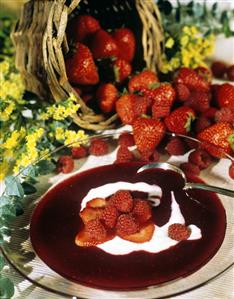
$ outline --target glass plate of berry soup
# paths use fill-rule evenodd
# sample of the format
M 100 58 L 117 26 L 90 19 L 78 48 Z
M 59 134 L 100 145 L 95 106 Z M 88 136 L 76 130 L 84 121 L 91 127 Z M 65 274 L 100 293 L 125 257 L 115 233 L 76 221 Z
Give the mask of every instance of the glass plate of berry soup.
M 26 211 L 9 226 L 12 232 L 10 239 L 4 241 L 3 252 L 8 260 L 20 273 L 34 284 L 49 291 L 68 297 L 87 298 L 164 298 L 198 288 L 214 279 L 233 265 L 233 250 L 234 222 L 233 218 L 234 200 L 229 197 L 202 190 L 184 191 L 181 177 L 173 171 L 153 169 L 137 173 L 138 169 L 144 164 L 155 161 L 166 162 L 179 166 L 186 172 L 188 181 L 203 182 L 233 190 L 233 183 L 228 175 L 229 159 L 223 159 L 214 161 L 202 154 L 195 141 L 185 137 L 179 137 L 186 151 L 180 155 L 169 155 L 165 150 L 165 145 L 172 136 L 166 136 L 151 156 L 141 155 L 134 144 L 134 139 L 130 132 L 126 133 L 115 132 L 88 138 L 81 152 L 74 145 L 69 149 L 76 157 L 73 170 L 67 174 L 63 173 L 72 170 L 68 154 L 63 147 L 52 153 L 51 157 L 59 159 L 58 169 L 60 173 L 53 173 L 41 177 L 37 185 L 37 193 L 26 197 L 25 202 Z M 201 153 L 204 165 L 200 165 L 203 170 L 197 175 L 183 163 Z M 197 153 L 191 157 L 192 151 Z

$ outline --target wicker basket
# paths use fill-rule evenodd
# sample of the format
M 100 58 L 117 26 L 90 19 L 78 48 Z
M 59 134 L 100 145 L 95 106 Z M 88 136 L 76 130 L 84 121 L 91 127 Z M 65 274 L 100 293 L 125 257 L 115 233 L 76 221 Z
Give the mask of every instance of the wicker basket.
M 132 29 L 136 37 L 137 43 L 136 55 L 133 62 L 134 70 L 140 69 L 144 66 L 155 71 L 160 67 L 163 42 L 163 33 L 160 20 L 160 14 L 153 0 L 54 0 L 31 0 L 24 5 L 20 19 L 12 35 L 13 40 L 16 48 L 16 66 L 22 74 L 26 85 L 26 89 L 36 94 L 42 99 L 46 100 L 52 98 L 57 102 L 67 97 L 70 92 L 75 94 L 78 102 L 81 106 L 79 115 L 74 115 L 74 122 L 84 128 L 94 130 L 101 130 L 112 126 L 116 117 L 115 115 L 107 119 L 105 115 L 96 115 L 84 102 L 69 83 L 66 73 L 64 56 L 69 50 L 65 32 L 68 20 L 77 14 L 89 14 L 98 19 L 104 29 L 112 29 L 124 26 Z

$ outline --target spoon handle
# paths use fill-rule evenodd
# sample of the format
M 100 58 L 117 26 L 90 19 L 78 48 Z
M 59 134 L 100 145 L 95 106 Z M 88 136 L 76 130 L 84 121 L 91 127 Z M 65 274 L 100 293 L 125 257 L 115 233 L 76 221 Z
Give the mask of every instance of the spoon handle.
M 192 183 L 188 182 L 190 183 L 186 183 L 184 187 L 185 190 L 192 189 L 200 189 L 214 192 L 228 196 L 233 197 L 234 197 L 234 191 L 233 191 L 223 188 L 209 185 L 196 183 Z

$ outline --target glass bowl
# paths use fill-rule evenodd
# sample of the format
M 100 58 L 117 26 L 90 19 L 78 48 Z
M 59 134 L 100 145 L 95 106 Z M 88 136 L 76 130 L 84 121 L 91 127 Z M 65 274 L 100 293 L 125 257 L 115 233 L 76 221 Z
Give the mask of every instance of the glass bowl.
M 11 237 L 3 242 L 2 249 L 4 255 L 8 261 L 19 273 L 33 284 L 53 293 L 61 295 L 70 298 L 159 298 L 167 298 L 176 295 L 181 294 L 200 287 L 209 282 L 223 273 L 233 265 L 234 257 L 233 247 L 234 235 L 234 220 L 233 216 L 234 202 L 232 198 L 220 194 L 219 197 L 225 210 L 226 216 L 226 232 L 221 246 L 212 258 L 206 263 L 193 273 L 164 283 L 144 287 L 125 289 L 108 289 L 91 286 L 81 283 L 77 283 L 60 275 L 53 270 L 38 256 L 33 247 L 30 238 L 30 225 L 33 213 L 40 202 L 43 198 L 43 195 L 68 179 L 84 171 L 97 167 L 111 164 L 115 161 L 118 148 L 118 140 L 119 134 L 126 129 L 121 129 L 118 131 L 109 131 L 104 134 L 92 136 L 85 141 L 88 146 L 92 138 L 104 139 L 109 144 L 109 150 L 108 154 L 100 156 L 89 155 L 89 156 L 75 161 L 75 167 L 71 174 L 61 174 L 51 173 L 48 175 L 40 176 L 39 181 L 36 186 L 37 192 L 32 195 L 28 195 L 25 199 L 25 212 L 14 220 L 9 227 L 11 231 Z M 228 176 L 228 168 L 230 164 L 230 160 L 226 159 L 223 159 L 211 165 L 200 173 L 200 178 L 209 184 L 233 190 L 233 182 Z M 185 155 L 179 156 L 169 156 L 164 150 L 160 155 L 160 162 L 167 162 L 177 165 L 187 161 L 189 150 Z M 61 147 L 50 154 L 54 159 L 65 152 L 65 148 Z M 128 148 L 136 153 L 135 146 Z M 182 137 L 184 141 L 188 141 L 189 137 Z

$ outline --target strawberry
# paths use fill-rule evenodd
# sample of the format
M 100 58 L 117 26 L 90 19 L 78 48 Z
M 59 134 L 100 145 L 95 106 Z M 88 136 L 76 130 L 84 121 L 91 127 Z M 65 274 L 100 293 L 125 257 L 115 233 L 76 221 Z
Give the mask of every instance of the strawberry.
M 178 241 L 180 241 L 188 239 L 191 233 L 191 229 L 182 224 L 178 223 L 173 223 L 175 224 L 171 224 L 168 228 L 168 236 L 172 239 Z
M 214 76 L 214 77 L 219 78 L 223 78 L 225 74 L 227 67 L 225 63 L 221 61 L 216 61 L 212 63 L 211 68 L 212 72 Z
M 178 137 L 174 137 L 170 139 L 170 140 L 167 144 L 165 148 L 168 154 L 173 155 L 184 155 L 186 151 L 185 145 L 183 141 Z
M 180 107 L 171 112 L 171 114 L 164 119 L 165 124 L 168 130 L 174 133 L 182 134 L 186 134 L 190 131 L 191 127 L 191 123 L 195 118 L 195 113 L 193 109 L 183 106 L 185 107 Z
M 74 168 L 74 161 L 70 156 L 64 155 L 62 156 L 60 156 L 57 162 L 57 171 L 58 173 L 61 172 L 65 174 L 70 173 Z
M 215 116 L 215 122 L 229 122 L 229 123 L 234 125 L 234 108 L 233 110 L 228 107 L 224 107 L 216 111 Z
M 159 87 L 152 90 L 153 96 L 153 105 L 152 109 L 153 117 L 155 118 L 160 117 L 164 117 L 168 115 L 170 111 L 170 109 L 175 99 L 176 95 L 176 93 L 174 89 L 171 84 L 161 84 Z
M 133 59 L 135 54 L 136 42 L 135 37 L 133 33 L 130 29 L 126 28 L 121 28 L 115 30 L 112 35 L 113 37 L 116 41 L 120 50 L 119 57 L 129 62 L 131 62 Z
M 117 209 L 112 205 L 107 205 L 109 206 L 106 206 L 103 212 L 100 217 L 100 220 L 103 221 L 103 222 L 107 228 L 114 228 L 116 224 L 119 213 Z
M 153 119 L 145 118 L 139 118 L 132 124 L 133 130 L 133 134 L 136 146 L 141 153 L 144 152 L 152 151 L 153 152 L 155 148 L 160 142 L 164 136 L 165 134 L 165 125 L 161 121 Z
M 175 84 L 175 88 L 177 95 L 177 99 L 182 102 L 186 101 L 188 98 L 190 94 L 190 92 L 187 86 L 183 84 Z
M 95 138 L 91 140 L 91 143 L 89 149 L 89 153 L 93 155 L 98 156 L 104 155 L 108 153 L 108 143 L 103 139 L 102 139 Z
M 209 93 L 200 91 L 192 91 L 188 99 L 186 100 L 185 105 L 192 108 L 195 112 L 204 112 L 210 108 L 210 99 L 211 97 Z
M 227 76 L 230 81 L 234 81 L 234 65 L 232 65 L 228 67 L 226 72 L 227 74 Z
M 72 19 L 70 23 L 69 21 L 68 29 L 69 35 L 74 41 L 79 42 L 85 41 L 89 37 L 101 28 L 98 20 L 89 15 L 81 15 L 76 18 Z
M 216 95 L 217 102 L 220 108 L 224 107 L 228 107 L 234 110 L 234 86 L 228 83 L 223 83 L 225 84 L 220 85 L 217 90 Z
M 154 224 L 152 221 L 148 221 L 146 225 L 142 226 L 138 232 L 129 235 L 125 235 L 121 237 L 124 239 L 135 243 L 142 243 L 150 241 L 153 235 L 155 228 Z
M 209 91 L 210 87 L 210 84 L 202 77 L 198 74 L 192 69 L 184 67 L 182 67 L 178 72 L 175 78 L 174 79 L 175 84 L 183 84 L 187 86 L 190 91 L 196 90 L 205 91 Z
M 124 146 L 120 146 L 118 150 L 116 155 L 116 159 L 115 163 L 123 163 L 130 162 L 134 160 L 134 156 L 132 152 L 127 148 L 129 147 Z
M 114 111 L 115 109 L 115 102 L 117 101 L 118 97 L 118 91 L 115 86 L 111 83 L 106 83 L 101 85 L 100 85 L 96 93 L 96 96 L 99 103 L 99 106 L 102 112 L 105 113 L 109 113 Z
M 132 212 L 135 217 L 139 222 L 140 224 L 143 223 L 144 223 L 149 220 L 152 216 L 152 210 L 149 203 L 147 201 L 140 199 L 136 199 L 135 202 L 134 207 Z
M 150 103 L 149 103 L 148 99 L 139 95 L 133 94 L 125 94 L 118 99 L 116 103 L 116 111 L 123 124 L 132 124 L 136 118 L 142 115 L 142 114 L 146 114 Z
M 132 134 L 125 132 L 127 133 L 122 133 L 119 137 L 118 141 L 118 145 L 128 147 L 132 146 L 136 143 L 134 143 L 134 139 Z
M 95 59 L 100 59 L 110 57 L 118 57 L 119 53 L 119 49 L 116 42 L 110 34 L 104 30 L 100 29 L 95 33 L 91 43 L 91 52 L 92 52 Z
M 130 80 L 128 84 L 128 88 L 130 93 L 132 93 L 136 91 L 141 91 L 141 89 L 147 88 L 147 89 L 151 88 L 154 84 L 159 82 L 157 75 L 152 71 L 148 70 L 145 70 L 140 73 L 133 76 Z
M 133 207 L 133 199 L 129 191 L 125 190 L 120 190 L 118 191 L 110 197 L 109 202 L 109 204 L 115 206 L 118 211 L 126 213 L 131 211 Z
M 212 122 L 211 121 L 208 117 L 202 115 L 198 117 L 195 123 L 195 131 L 196 133 L 200 133 L 202 131 L 206 128 L 210 126 Z
M 195 67 L 195 72 L 202 77 L 208 82 L 211 83 L 212 79 L 212 75 L 211 71 L 208 68 L 200 66 L 196 68 Z
M 132 71 L 132 67 L 130 63 L 123 59 L 118 59 L 113 62 L 114 73 L 115 75 L 115 81 L 118 82 L 122 83 L 131 73 Z
M 116 228 L 116 232 L 118 236 L 123 237 L 133 234 L 139 231 L 140 227 L 139 228 L 139 224 L 133 216 L 129 214 L 124 214 L 120 215 L 117 221 Z
M 93 59 L 92 55 L 88 47 L 80 43 L 76 43 L 75 47 L 76 51 L 74 55 L 66 60 L 66 70 L 68 78 L 71 83 L 85 85 L 94 85 L 98 83 L 99 81 L 99 77 L 96 66 Z
M 197 137 L 201 142 L 202 140 L 202 147 L 207 150 L 208 153 L 215 157 L 220 158 L 224 157 L 226 152 L 226 154 L 231 154 L 233 150 L 231 146 L 231 136 L 233 136 L 234 132 L 232 125 L 228 123 L 224 122 L 219 122 L 205 129 L 197 135 Z

